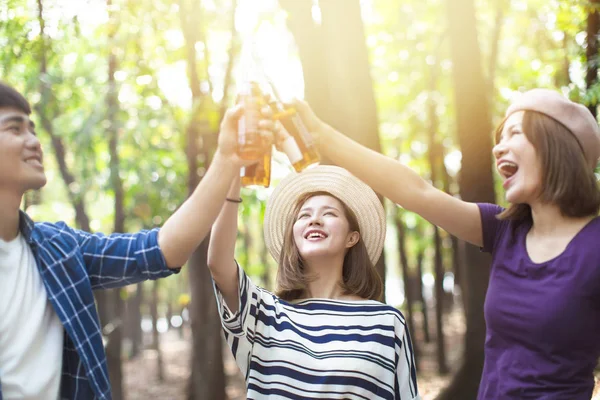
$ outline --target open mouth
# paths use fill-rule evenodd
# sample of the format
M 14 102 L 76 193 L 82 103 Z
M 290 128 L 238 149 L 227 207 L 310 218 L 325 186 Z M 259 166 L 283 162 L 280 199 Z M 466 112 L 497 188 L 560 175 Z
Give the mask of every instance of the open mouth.
M 305 234 L 304 238 L 310 241 L 315 241 L 324 239 L 328 237 L 329 236 L 322 231 L 314 230 L 310 230 Z
M 31 157 L 27 159 L 26 158 L 25 162 L 33 166 L 39 167 L 43 165 L 42 164 L 41 158 L 37 157 Z
M 508 161 L 501 161 L 498 165 L 497 167 L 498 171 L 502 177 L 506 180 L 507 180 L 513 177 L 517 172 L 519 168 L 518 165 L 512 162 Z

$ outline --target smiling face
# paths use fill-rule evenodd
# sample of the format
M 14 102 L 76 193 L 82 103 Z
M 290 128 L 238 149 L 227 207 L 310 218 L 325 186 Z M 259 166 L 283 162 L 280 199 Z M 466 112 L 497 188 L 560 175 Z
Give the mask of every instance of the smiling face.
M 6 107 L 0 109 L 0 187 L 22 193 L 32 189 L 38 189 L 44 186 L 46 182 L 43 164 L 43 154 L 40 143 L 34 131 L 34 125 L 26 113 L 16 108 Z
M 542 177 L 541 166 L 536 150 L 523 131 L 523 122 L 524 112 L 520 111 L 512 114 L 506 119 L 493 152 L 496 162 L 497 171 L 503 179 L 503 187 L 506 192 L 506 200 L 513 204 L 525 203 L 530 204 L 540 197 Z
M 295 244 L 302 259 L 307 260 L 313 260 L 321 257 L 330 258 L 343 258 L 349 248 L 353 247 L 358 242 L 360 235 L 357 231 L 352 231 L 342 203 L 338 199 L 327 195 L 317 195 L 307 199 L 300 208 L 293 226 L 293 235 Z
M 311 264 L 320 264 L 326 268 L 336 269 L 336 263 L 341 263 L 341 284 L 346 294 L 356 297 L 381 301 L 383 293 L 383 284 L 378 272 L 372 263 L 363 239 L 358 219 L 351 207 L 326 191 L 317 191 L 301 195 L 297 200 L 292 211 L 287 218 L 284 239 L 277 274 L 277 283 L 276 294 L 284 300 L 291 301 L 303 298 L 307 295 L 307 285 L 320 271 L 311 270 Z

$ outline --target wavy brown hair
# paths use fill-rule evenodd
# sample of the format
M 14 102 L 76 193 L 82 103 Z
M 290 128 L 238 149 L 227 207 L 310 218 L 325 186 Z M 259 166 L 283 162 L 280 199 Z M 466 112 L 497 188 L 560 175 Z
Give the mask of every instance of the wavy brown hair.
M 545 203 L 557 205 L 564 216 L 573 218 L 597 215 L 600 209 L 600 189 L 595 175 L 585 158 L 582 146 L 571 131 L 558 121 L 551 117 L 544 114 L 532 111 L 525 111 L 522 124 L 522 131 L 535 148 L 541 164 L 541 184 L 540 199 Z M 522 220 L 531 219 L 531 207 L 527 204 L 522 203 L 512 205 L 497 216 L 501 219 Z M 506 118 L 497 128 L 495 134 L 495 141 L 498 142 L 506 122 Z
M 315 196 L 324 195 L 330 196 L 336 199 L 342 204 L 344 214 L 348 221 L 350 231 L 357 231 L 361 236 L 358 242 L 346 252 L 343 267 L 341 286 L 345 294 L 357 296 L 363 298 L 381 301 L 383 293 L 383 285 L 382 280 L 371 261 L 364 243 L 356 216 L 345 203 L 331 193 L 324 191 L 319 191 L 306 194 L 300 197 L 293 208 L 292 215 L 286 227 L 284 240 L 279 262 L 279 266 L 277 274 L 277 282 L 276 295 L 285 301 L 292 301 L 304 298 L 307 294 L 307 284 L 316 277 L 308 275 L 294 240 L 293 226 L 303 204 L 309 199 Z

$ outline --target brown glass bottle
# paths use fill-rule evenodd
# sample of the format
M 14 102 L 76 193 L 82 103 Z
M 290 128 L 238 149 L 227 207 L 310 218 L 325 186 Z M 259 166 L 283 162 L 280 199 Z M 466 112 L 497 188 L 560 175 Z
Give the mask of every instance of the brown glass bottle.
M 303 157 L 299 160 L 289 158 L 295 170 L 300 172 L 309 166 L 320 162 L 320 157 L 313 139 L 311 135 L 294 107 L 286 107 L 278 100 L 271 98 L 269 104 L 274 114 L 273 118 L 279 121 L 295 141 Z
M 244 108 L 244 112 L 238 121 L 238 153 L 239 157 L 245 160 L 252 160 L 257 159 L 267 151 L 267 148 L 272 145 L 260 135 L 258 124 L 261 117 L 261 107 L 265 105 L 265 102 L 263 94 L 258 83 L 251 81 L 243 84 L 237 98 L 237 103 L 242 104 Z
M 241 182 L 242 186 L 259 186 L 268 187 L 270 186 L 271 170 L 271 166 L 272 146 L 270 145 L 259 162 L 243 168 L 241 176 Z

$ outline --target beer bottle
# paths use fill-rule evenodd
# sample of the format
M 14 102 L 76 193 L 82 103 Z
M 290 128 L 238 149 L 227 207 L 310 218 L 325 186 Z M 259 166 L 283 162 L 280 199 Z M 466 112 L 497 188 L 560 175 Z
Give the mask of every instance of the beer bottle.
M 274 94 L 269 99 L 269 105 L 273 113 L 273 118 L 280 121 L 284 128 L 289 133 L 296 143 L 301 153 L 301 160 L 294 157 L 289 157 L 291 153 L 287 153 L 293 166 L 296 171 L 300 172 L 309 166 L 320 162 L 320 157 L 313 139 L 310 133 L 294 107 L 285 107 L 275 92 L 275 88 L 271 85 Z
M 244 111 L 238 120 L 238 153 L 239 157 L 245 160 L 253 160 L 258 158 L 265 153 L 271 144 L 260 135 L 258 124 L 261 117 L 261 107 L 266 104 L 260 87 L 258 83 L 254 81 L 243 82 L 237 98 L 237 103 L 243 105 Z
M 242 186 L 258 186 L 269 187 L 271 175 L 271 165 L 272 147 L 270 144 L 259 162 L 243 168 L 241 174 L 241 182 Z
M 297 141 L 283 128 L 278 135 L 277 134 L 278 138 L 276 139 L 277 149 L 285 153 L 287 156 L 290 162 L 297 172 L 302 171 L 297 166 L 301 165 L 302 161 L 304 157 L 302 152 L 299 147 Z

